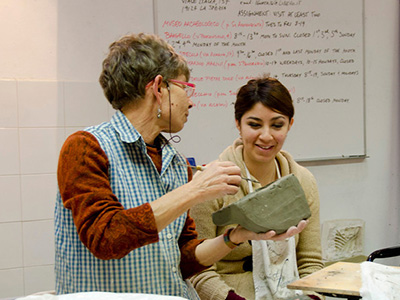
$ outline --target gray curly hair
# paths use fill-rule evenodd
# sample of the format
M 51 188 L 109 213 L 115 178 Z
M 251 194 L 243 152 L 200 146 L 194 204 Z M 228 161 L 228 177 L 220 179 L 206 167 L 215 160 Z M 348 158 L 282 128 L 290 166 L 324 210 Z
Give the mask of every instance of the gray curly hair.
M 120 109 L 130 102 L 144 97 L 146 85 L 158 75 L 161 75 L 165 81 L 184 75 L 189 81 L 190 73 L 186 60 L 174 50 L 172 46 L 156 35 L 150 34 L 141 33 L 135 34 L 127 35 L 112 43 L 109 47 L 109 52 L 103 63 L 103 68 L 99 80 L 101 86 L 106 97 L 114 109 Z

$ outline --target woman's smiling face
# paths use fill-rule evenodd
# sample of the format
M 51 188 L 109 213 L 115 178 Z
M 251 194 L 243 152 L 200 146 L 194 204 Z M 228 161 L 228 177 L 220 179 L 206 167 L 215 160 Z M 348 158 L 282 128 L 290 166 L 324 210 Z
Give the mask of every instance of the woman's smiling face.
M 293 119 L 289 120 L 289 117 L 272 110 L 258 101 L 251 109 L 244 113 L 240 121 L 236 120 L 236 125 L 241 135 L 243 143 L 243 155 L 246 162 L 263 163 L 273 160 L 279 151 L 281 150 L 291 126 L 293 122 Z

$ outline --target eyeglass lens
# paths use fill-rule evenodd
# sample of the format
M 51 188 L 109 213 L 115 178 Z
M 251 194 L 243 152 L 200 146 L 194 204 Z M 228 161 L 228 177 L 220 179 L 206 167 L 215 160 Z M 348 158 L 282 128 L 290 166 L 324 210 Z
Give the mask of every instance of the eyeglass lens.
M 184 89 L 188 97 L 190 97 L 194 94 L 194 90 L 193 88 L 189 86 L 185 86 Z

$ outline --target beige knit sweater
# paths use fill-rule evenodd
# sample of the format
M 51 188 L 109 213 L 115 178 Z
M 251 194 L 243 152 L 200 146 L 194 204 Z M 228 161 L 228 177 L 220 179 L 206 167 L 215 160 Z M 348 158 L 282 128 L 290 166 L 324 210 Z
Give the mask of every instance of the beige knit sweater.
M 208 269 L 192 277 L 191 280 L 201 298 L 205 300 L 224 300 L 230 290 L 233 290 L 239 295 L 249 300 L 254 299 L 254 288 L 252 272 L 243 270 L 244 258 L 252 255 L 252 248 L 250 243 L 244 243 L 237 247 L 221 260 Z M 282 176 L 292 173 L 298 178 L 304 190 L 311 211 L 311 215 L 308 226 L 296 237 L 296 247 L 298 267 L 300 278 L 323 268 L 321 257 L 320 225 L 319 214 L 319 196 L 315 179 L 313 175 L 305 168 L 296 163 L 289 153 L 282 151 L 275 157 L 277 158 Z M 248 183 L 243 180 L 238 193 L 232 196 L 228 196 L 218 199 L 197 205 L 191 209 L 190 214 L 194 219 L 199 236 L 199 238 L 213 238 L 224 233 L 225 229 L 236 225 L 222 226 L 224 227 L 214 225 L 212 221 L 212 213 L 240 199 L 248 193 Z M 224 161 L 228 160 L 237 164 L 242 169 L 242 174 L 246 174 L 243 159 L 242 151 L 243 147 L 240 139 L 238 139 L 220 155 L 219 160 Z M 253 184 L 254 189 L 261 187 L 260 184 Z

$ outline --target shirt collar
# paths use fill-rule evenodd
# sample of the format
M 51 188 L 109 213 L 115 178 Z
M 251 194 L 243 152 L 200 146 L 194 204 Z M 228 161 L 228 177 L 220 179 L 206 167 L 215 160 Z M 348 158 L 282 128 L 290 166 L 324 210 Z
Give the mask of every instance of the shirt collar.
M 134 127 L 125 115 L 121 111 L 117 110 L 115 114 L 112 116 L 111 123 L 120 136 L 121 140 L 126 143 L 134 143 L 140 141 L 143 145 L 143 147 L 146 147 L 145 143 L 141 135 Z M 168 153 L 174 156 L 177 152 L 175 148 L 168 142 L 167 142 L 165 137 L 160 133 L 158 137 L 162 144 L 167 143 L 163 148 L 163 156 Z
M 115 114 L 112 116 L 111 123 L 120 136 L 121 140 L 124 142 L 128 143 L 132 143 L 136 142 L 141 139 L 142 140 L 143 140 L 140 134 L 133 126 L 127 118 L 121 111 L 117 110 Z

